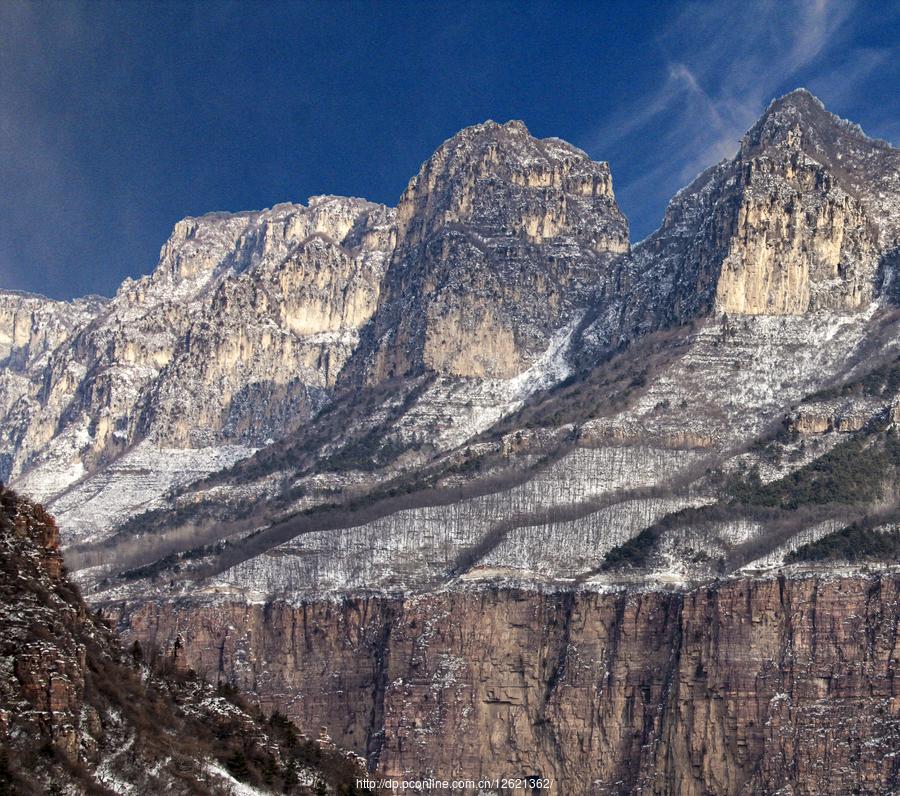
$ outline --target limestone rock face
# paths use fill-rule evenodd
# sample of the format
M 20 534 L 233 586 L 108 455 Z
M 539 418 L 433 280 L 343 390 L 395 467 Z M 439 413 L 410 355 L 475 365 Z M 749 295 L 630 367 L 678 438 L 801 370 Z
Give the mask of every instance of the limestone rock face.
M 798 89 L 773 102 L 765 114 L 747 134 L 741 143 L 740 157 L 747 159 L 765 154 L 766 150 L 793 152 L 801 151 L 831 174 L 832 179 L 860 203 L 876 233 L 876 239 L 880 249 L 891 250 L 900 242 L 900 207 L 896 201 L 900 191 L 900 151 L 886 142 L 866 136 L 859 126 L 829 113 L 818 99 L 804 89 Z
M 87 323 L 101 311 L 106 301 L 99 297 L 90 297 L 76 300 L 70 303 L 54 301 L 38 295 L 0 291 L 0 361 L 4 369 L 2 373 L 26 371 L 39 363 L 41 358 L 69 339 L 76 330 Z
M 833 119 L 807 94 L 800 92 L 774 103 L 765 117 L 745 136 L 737 160 L 742 167 L 736 177 L 741 187 L 737 216 L 729 233 L 728 248 L 716 290 L 716 306 L 720 311 L 747 314 L 800 314 L 821 309 L 854 310 L 870 302 L 874 291 L 879 243 L 875 214 L 868 213 L 854 181 L 844 177 L 840 161 L 832 162 L 820 141 L 819 135 L 838 136 L 845 126 Z M 878 146 L 856 133 L 854 142 L 878 150 Z
M 883 142 L 867 138 L 857 126 L 834 117 L 808 92 L 799 90 L 773 102 L 759 122 L 743 137 L 737 156 L 706 170 L 671 200 L 660 229 L 620 260 L 611 279 L 602 286 L 601 298 L 582 338 L 590 351 L 612 348 L 647 331 L 684 323 L 714 312 L 735 315 L 802 315 L 810 313 L 859 311 L 890 291 L 895 283 L 900 208 L 900 152 Z
M 177 347 L 171 363 L 142 397 L 133 437 L 149 436 L 169 447 L 196 447 L 226 441 L 262 443 L 290 432 L 320 406 L 358 342 L 359 329 L 368 321 L 377 306 L 386 253 L 393 235 L 387 209 L 372 205 L 373 211 L 350 213 L 343 199 L 323 198 L 313 203 L 311 216 L 320 210 L 323 217 L 303 224 L 301 232 L 287 226 L 276 234 L 289 234 L 294 242 L 286 255 L 275 257 L 264 250 L 253 267 L 223 279 L 210 294 Z M 192 384 L 192 400 L 185 401 L 185 384 Z M 299 227 L 297 218 L 287 223 Z
M 397 246 L 386 274 L 384 299 L 350 374 L 363 373 L 370 382 L 421 370 L 457 377 L 510 378 L 524 371 L 548 346 L 550 336 L 574 317 L 586 304 L 611 257 L 628 249 L 627 225 L 615 202 L 608 165 L 591 161 L 585 153 L 557 139 L 535 140 L 520 122 L 488 123 L 468 128 L 443 144 L 411 181 L 397 208 Z
M 889 792 L 899 784 L 892 753 L 900 742 L 900 706 L 893 661 L 900 583 L 895 576 L 744 580 L 684 593 L 549 593 L 503 589 L 452 591 L 411 598 L 349 599 L 342 602 L 247 604 L 223 602 L 185 608 L 172 604 L 145 604 L 133 613 L 112 611 L 143 642 L 169 648 L 180 634 L 192 665 L 258 693 L 264 705 L 279 708 L 303 725 L 322 724 L 336 741 L 366 755 L 373 771 L 398 778 L 495 778 L 537 775 L 550 779 L 552 794 L 707 794 Z
M 15 467 L 17 454 L 27 443 L 34 411 L 34 396 L 42 383 L 53 352 L 69 343 L 75 334 L 102 312 L 106 302 L 100 298 L 80 299 L 69 303 L 50 300 L 42 296 L 0 291 L 0 419 L 0 480 L 6 480 Z M 54 429 L 45 428 L 43 434 L 45 440 L 54 433 Z
M 811 163 L 799 163 L 784 170 L 789 178 L 776 187 L 768 184 L 772 163 L 753 161 L 750 167 L 749 189 L 744 194 L 717 286 L 715 304 L 717 311 L 740 314 L 801 314 L 819 309 L 854 310 L 866 305 L 872 298 L 876 260 L 874 245 L 863 209 L 850 195 L 836 188 L 826 171 Z M 753 185 L 757 179 L 763 186 Z
M 159 448 L 185 449 L 228 444 L 242 446 L 245 452 L 297 426 L 316 409 L 357 342 L 358 331 L 376 309 L 386 254 L 393 244 L 393 210 L 361 200 L 313 196 L 308 207 L 284 204 L 259 213 L 217 214 L 180 221 L 161 251 L 159 265 L 149 277 L 126 281 L 111 302 L 39 303 L 30 297 L 4 296 L 4 322 L 7 358 L 3 402 L 7 478 L 20 478 L 23 489 L 47 498 L 146 439 Z M 52 321 L 38 323 L 36 313 L 52 316 Z

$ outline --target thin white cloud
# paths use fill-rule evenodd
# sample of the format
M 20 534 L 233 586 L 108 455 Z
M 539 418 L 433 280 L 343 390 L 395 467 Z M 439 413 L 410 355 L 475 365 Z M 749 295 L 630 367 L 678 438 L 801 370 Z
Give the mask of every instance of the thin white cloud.
M 629 160 L 635 139 L 648 135 L 658 142 L 644 164 L 643 172 L 618 188 L 623 199 L 641 196 L 650 185 L 671 190 L 681 186 L 704 168 L 735 153 L 741 136 L 754 122 L 772 98 L 802 84 L 826 94 L 826 100 L 838 102 L 851 94 L 890 56 L 896 57 L 896 51 L 854 49 L 846 40 L 852 16 L 859 10 L 855 0 L 764 0 L 760 2 L 690 3 L 655 41 L 665 69 L 657 90 L 626 105 L 588 137 L 586 149 L 599 158 Z
M 797 16 L 800 22 L 796 25 L 791 49 L 785 67 L 796 70 L 800 69 L 819 55 L 834 35 L 843 25 L 849 15 L 853 12 L 855 4 L 844 0 L 813 0 L 800 5 Z

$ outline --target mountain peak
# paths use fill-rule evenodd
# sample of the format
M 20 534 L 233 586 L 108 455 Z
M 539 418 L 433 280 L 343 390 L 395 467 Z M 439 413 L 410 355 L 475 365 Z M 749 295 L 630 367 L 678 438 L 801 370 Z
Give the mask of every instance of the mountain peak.
M 662 227 L 636 247 L 623 267 L 635 274 L 652 273 L 644 292 L 653 308 L 645 312 L 630 295 L 622 315 L 630 323 L 678 322 L 715 310 L 734 315 L 802 315 L 812 312 L 850 312 L 868 307 L 880 288 L 879 252 L 892 249 L 900 239 L 900 181 L 900 151 L 866 136 L 859 127 L 830 113 L 819 99 L 802 87 L 772 101 L 762 116 L 743 137 L 738 155 L 706 170 L 671 200 Z M 602 332 L 596 336 L 605 345 L 621 332 Z
M 810 91 L 804 87 L 799 87 L 784 95 L 775 99 L 770 103 L 769 110 L 778 107 L 791 107 L 803 111 L 825 110 L 825 106 L 823 102 Z
M 741 157 L 755 156 L 760 150 L 772 147 L 786 147 L 790 149 L 802 149 L 806 154 L 825 165 L 829 165 L 851 145 L 884 148 L 886 143 L 868 137 L 857 124 L 843 119 L 828 111 L 823 102 L 805 88 L 798 88 L 783 96 L 773 100 L 760 118 L 745 135 L 741 143 Z
M 442 144 L 411 181 L 397 208 L 397 243 L 385 279 L 385 295 L 374 323 L 371 349 L 364 346 L 356 360 L 372 382 L 422 370 L 450 376 L 509 379 L 525 371 L 546 350 L 551 338 L 591 299 L 598 277 L 610 259 L 628 249 L 627 222 L 615 202 L 608 164 L 594 161 L 584 152 L 558 139 L 535 139 L 520 120 L 500 124 L 490 121 L 464 129 Z M 347 372 L 355 378 L 355 366 Z
M 522 120 L 511 120 L 501 123 L 489 119 L 484 122 L 464 128 L 443 142 L 423 166 L 418 177 L 422 178 L 422 171 L 467 170 L 479 163 L 482 173 L 492 172 L 499 179 L 516 179 L 515 174 L 536 169 L 544 171 L 576 170 L 582 173 L 594 172 L 599 168 L 608 172 L 607 164 L 595 162 L 582 150 L 558 138 L 540 139 L 533 136 Z
M 482 123 L 465 128 L 442 143 L 411 181 L 398 206 L 398 240 L 418 245 L 437 229 L 449 223 L 465 222 L 474 224 L 489 234 L 499 231 L 505 235 L 509 230 L 509 211 L 518 216 L 540 211 L 543 216 L 548 192 L 614 204 L 611 178 L 608 164 L 594 161 L 583 151 L 559 139 L 538 139 L 532 136 L 523 122 L 514 119 L 502 124 L 488 120 Z M 507 209 L 502 213 L 496 201 L 499 192 L 513 192 L 502 205 Z M 518 217 L 512 225 L 517 230 L 526 223 Z M 542 239 L 552 235 L 541 233 Z
M 900 212 L 896 200 L 900 192 L 900 151 L 885 141 L 867 136 L 858 124 L 839 117 L 828 111 L 823 103 L 807 90 L 801 88 L 773 101 L 761 117 L 742 139 L 738 160 L 747 161 L 763 155 L 768 157 L 778 152 L 793 157 L 801 155 L 820 165 L 847 191 L 865 206 L 885 245 L 896 246 L 900 236 Z
M 528 128 L 522 120 L 510 120 L 503 124 L 504 129 L 517 131 L 522 132 L 530 135 Z
M 452 136 L 450 140 L 459 136 L 470 136 L 477 135 L 481 133 L 495 133 L 503 131 L 528 135 L 530 138 L 531 134 L 524 122 L 520 120 L 511 119 L 506 122 L 498 122 L 492 119 L 488 119 L 483 122 L 468 126 L 459 131 L 456 136 Z

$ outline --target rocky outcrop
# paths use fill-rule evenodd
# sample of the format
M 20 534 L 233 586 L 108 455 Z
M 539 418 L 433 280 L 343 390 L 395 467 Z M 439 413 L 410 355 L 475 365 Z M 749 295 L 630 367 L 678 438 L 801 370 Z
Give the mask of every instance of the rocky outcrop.
M 229 691 L 230 701 L 213 686 L 198 679 L 175 650 L 165 655 L 134 644 L 128 652 L 100 616 L 90 611 L 65 573 L 59 547 L 59 534 L 53 519 L 41 508 L 0 487 L 0 549 L 4 558 L 0 579 L 0 791 L 24 795 L 54 793 L 162 793 L 223 795 L 246 793 L 250 784 L 270 786 L 252 792 L 311 794 L 315 783 L 331 794 L 354 782 L 361 770 L 356 759 L 326 743 L 307 741 L 282 717 L 264 723 L 246 700 Z
M 758 159 L 750 160 L 747 183 L 729 239 L 716 289 L 715 308 L 721 312 L 743 314 L 799 314 L 820 309 L 855 310 L 869 303 L 875 286 L 876 251 L 872 234 L 862 207 L 854 198 L 837 187 L 826 170 L 804 157 L 797 145 L 795 153 L 786 156 L 786 162 Z
M 92 297 L 69 302 L 54 301 L 38 295 L 0 291 L 0 415 L 3 421 L 0 427 L 0 479 L 7 480 L 16 468 L 19 452 L 27 446 L 34 412 L 34 398 L 48 366 L 50 356 L 54 350 L 69 343 L 77 331 L 102 312 L 106 300 Z M 54 432 L 45 428 L 43 435 L 45 439 Z
M 282 205 L 259 213 L 217 214 L 180 221 L 162 250 L 156 271 L 137 281 L 127 280 L 110 303 L 40 304 L 40 312 L 53 318 L 33 333 L 26 332 L 34 299 L 8 295 L 10 354 L 31 363 L 3 398 L 9 475 L 32 494 L 48 498 L 147 439 L 159 449 L 187 449 L 227 445 L 243 445 L 245 455 L 268 439 L 287 433 L 317 409 L 357 342 L 358 331 L 376 309 L 385 258 L 393 243 L 392 210 L 362 200 L 315 196 L 308 206 Z
M 47 354 L 69 339 L 79 327 L 83 326 L 103 310 L 106 300 L 99 297 L 90 297 L 67 303 L 54 301 L 38 295 L 4 291 L 0 291 L 0 358 L 4 371 L 28 371 Z
M 771 103 L 767 111 L 741 141 L 741 156 L 746 159 L 761 156 L 772 150 L 800 152 L 825 169 L 840 186 L 862 206 L 875 232 L 875 239 L 880 249 L 891 252 L 900 242 L 900 206 L 896 203 L 900 190 L 900 151 L 885 141 L 867 137 L 859 126 L 828 112 L 822 102 L 805 89 L 797 89 Z
M 686 593 L 537 592 L 500 589 L 453 591 L 414 598 L 348 598 L 341 602 L 291 604 L 146 604 L 116 614 L 131 633 L 145 641 L 170 646 L 180 636 L 192 666 L 251 690 L 305 724 L 323 724 L 337 741 L 367 755 L 372 770 L 401 779 L 425 777 L 483 779 L 539 775 L 552 781 L 551 794 L 645 793 L 716 794 L 857 792 L 886 793 L 900 785 L 894 751 L 900 741 L 900 700 L 894 670 L 900 583 L 896 576 L 814 577 L 736 580 Z
M 866 308 L 893 283 L 893 252 L 898 243 L 898 209 L 900 205 L 899 153 L 886 143 L 866 137 L 859 128 L 828 113 L 817 99 L 802 89 L 775 100 L 743 139 L 736 156 L 706 170 L 671 200 L 660 228 L 619 262 L 613 277 L 602 286 L 603 301 L 594 308 L 580 340 L 589 358 L 650 331 L 684 323 L 709 314 L 778 316 L 853 312 Z
M 840 157 L 833 161 L 824 150 L 823 136 L 831 144 L 848 126 L 828 114 L 810 95 L 801 91 L 776 101 L 745 137 L 735 161 L 740 197 L 716 291 L 716 308 L 721 311 L 749 314 L 796 314 L 824 309 L 854 310 L 870 302 L 874 290 L 879 248 L 878 231 L 872 210 L 868 212 L 854 180 L 845 177 Z M 877 151 L 880 147 L 857 131 L 846 131 L 851 140 L 841 144 L 841 148 L 852 149 L 858 146 Z
M 167 447 L 196 447 L 231 441 L 263 442 L 290 433 L 321 405 L 349 356 L 356 348 L 360 328 L 369 320 L 377 306 L 386 253 L 392 243 L 391 215 L 385 208 L 328 197 L 311 199 L 311 214 L 321 213 L 321 219 L 285 233 L 298 240 L 284 257 L 275 257 L 264 249 L 254 267 L 224 279 L 210 296 L 173 354 L 173 360 L 142 397 L 134 436 L 151 436 Z M 191 402 L 185 402 L 185 384 L 193 384 Z M 297 226 L 297 218 L 283 222 Z
M 572 320 L 591 298 L 594 287 L 613 256 L 628 249 L 627 225 L 615 202 L 608 164 L 594 162 L 583 152 L 557 139 L 535 140 L 521 122 L 487 123 L 467 128 L 443 144 L 422 167 L 401 198 L 397 212 L 397 246 L 386 274 L 384 299 L 350 376 L 361 373 L 371 382 L 422 370 L 455 377 L 510 378 L 524 371 L 547 349 L 551 335 Z

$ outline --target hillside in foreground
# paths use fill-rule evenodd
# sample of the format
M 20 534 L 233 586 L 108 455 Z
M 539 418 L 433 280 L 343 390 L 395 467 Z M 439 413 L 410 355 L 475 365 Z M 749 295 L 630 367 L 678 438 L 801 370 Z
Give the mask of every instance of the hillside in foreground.
M 184 794 L 234 796 L 273 793 L 356 793 L 355 780 L 361 769 L 357 760 L 328 744 L 306 740 L 284 716 L 274 713 L 266 717 L 232 687 L 217 687 L 201 679 L 177 653 L 134 644 L 127 648 L 99 615 L 90 610 L 65 572 L 55 522 L 43 509 L 4 489 L 0 490 L 0 546 L 4 562 L 0 578 L 0 794 Z

